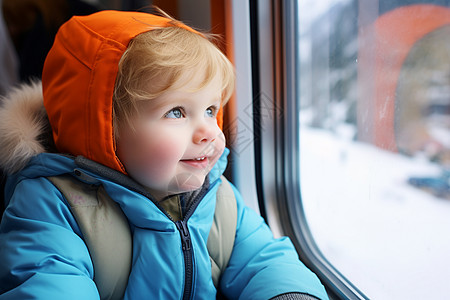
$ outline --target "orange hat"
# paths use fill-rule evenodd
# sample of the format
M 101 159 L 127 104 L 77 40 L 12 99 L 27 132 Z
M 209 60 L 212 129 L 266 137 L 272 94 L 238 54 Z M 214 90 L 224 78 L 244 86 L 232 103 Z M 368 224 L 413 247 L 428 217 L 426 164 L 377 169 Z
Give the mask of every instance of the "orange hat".
M 76 16 L 61 26 L 55 38 L 54 44 L 47 57 L 44 66 L 42 80 L 43 84 L 44 104 L 52 127 L 54 141 L 59 152 L 75 155 L 81 155 L 114 169 L 125 173 L 124 168 L 116 155 L 112 124 L 112 100 L 119 60 L 132 39 L 138 35 L 156 28 L 178 26 L 193 32 L 197 32 L 184 24 L 175 22 L 167 18 L 139 12 L 107 11 L 102 11 L 88 16 Z

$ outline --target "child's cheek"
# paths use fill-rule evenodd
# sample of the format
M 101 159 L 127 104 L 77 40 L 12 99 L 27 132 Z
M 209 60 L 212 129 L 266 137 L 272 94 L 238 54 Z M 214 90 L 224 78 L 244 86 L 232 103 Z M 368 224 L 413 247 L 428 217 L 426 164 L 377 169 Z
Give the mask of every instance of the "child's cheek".
M 173 168 L 177 162 L 181 159 L 180 147 L 173 143 L 169 141 L 159 141 L 153 143 L 146 148 L 144 161 L 146 162 L 145 165 L 150 173 L 155 173 L 161 172 L 160 175 Z
M 212 147 L 214 148 L 214 155 L 212 159 L 210 167 L 212 168 L 212 167 L 218 160 L 223 153 L 226 145 L 225 137 L 222 131 L 219 131 L 215 140 Z

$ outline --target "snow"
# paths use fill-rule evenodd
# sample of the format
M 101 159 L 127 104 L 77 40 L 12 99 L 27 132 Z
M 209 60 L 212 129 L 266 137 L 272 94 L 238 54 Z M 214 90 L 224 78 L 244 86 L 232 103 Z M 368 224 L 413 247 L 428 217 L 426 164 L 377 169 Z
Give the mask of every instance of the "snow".
M 347 130 L 339 130 L 347 134 L 334 134 L 328 131 L 301 126 L 300 131 L 300 169 L 302 200 L 309 226 L 319 248 L 327 259 L 346 277 L 370 299 L 448 299 L 450 292 L 450 216 L 450 200 L 435 197 L 431 194 L 413 187 L 406 182 L 410 176 L 439 176 L 441 171 L 440 167 L 421 157 L 411 158 L 379 149 L 371 145 L 353 141 Z

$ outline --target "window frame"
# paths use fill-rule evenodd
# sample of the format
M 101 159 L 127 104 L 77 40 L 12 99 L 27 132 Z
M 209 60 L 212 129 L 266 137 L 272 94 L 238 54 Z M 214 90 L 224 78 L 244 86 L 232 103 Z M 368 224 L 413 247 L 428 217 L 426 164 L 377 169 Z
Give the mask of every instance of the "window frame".
M 299 104 L 296 100 L 300 94 L 296 79 L 300 75 L 298 68 L 294 63 L 299 50 L 296 42 L 298 38 L 296 14 L 298 10 L 297 1 L 283 0 L 265 0 L 259 1 L 251 0 L 252 60 L 254 107 L 255 170 L 260 210 L 276 236 L 288 235 L 297 249 L 301 260 L 320 278 L 330 294 L 330 298 L 349 299 L 369 299 L 340 273 L 323 255 L 315 243 L 309 228 L 302 205 L 299 167 L 299 115 Z
M 252 84 L 251 54 L 250 29 L 250 7 L 248 1 L 235 0 L 225 1 L 225 18 L 230 25 L 226 28 L 227 36 L 230 36 L 231 43 L 226 45 L 228 51 L 231 59 L 235 67 L 236 77 L 236 82 L 235 93 L 230 101 L 235 105 L 230 106 L 230 102 L 225 108 L 228 118 L 228 123 L 224 125 L 224 131 L 227 136 L 227 144 L 230 149 L 229 160 L 229 164 L 231 168 L 231 179 L 233 183 L 239 190 L 244 200 L 246 205 L 260 213 L 256 188 L 254 144 L 255 144 L 254 135 L 252 109 L 253 105 Z

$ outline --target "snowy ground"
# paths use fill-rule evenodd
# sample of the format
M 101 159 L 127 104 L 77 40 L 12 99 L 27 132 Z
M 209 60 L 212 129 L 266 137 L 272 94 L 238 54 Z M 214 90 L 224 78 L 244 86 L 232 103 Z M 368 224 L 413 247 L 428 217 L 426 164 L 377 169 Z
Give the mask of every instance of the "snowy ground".
M 407 181 L 410 176 L 436 176 L 440 174 L 440 168 L 421 158 L 410 158 L 381 150 L 369 145 L 350 141 L 337 137 L 329 132 L 302 127 L 300 131 L 301 177 L 302 197 L 306 214 L 311 230 L 322 253 L 332 264 L 370 299 L 450 299 L 450 200 L 442 199 L 408 185 Z

